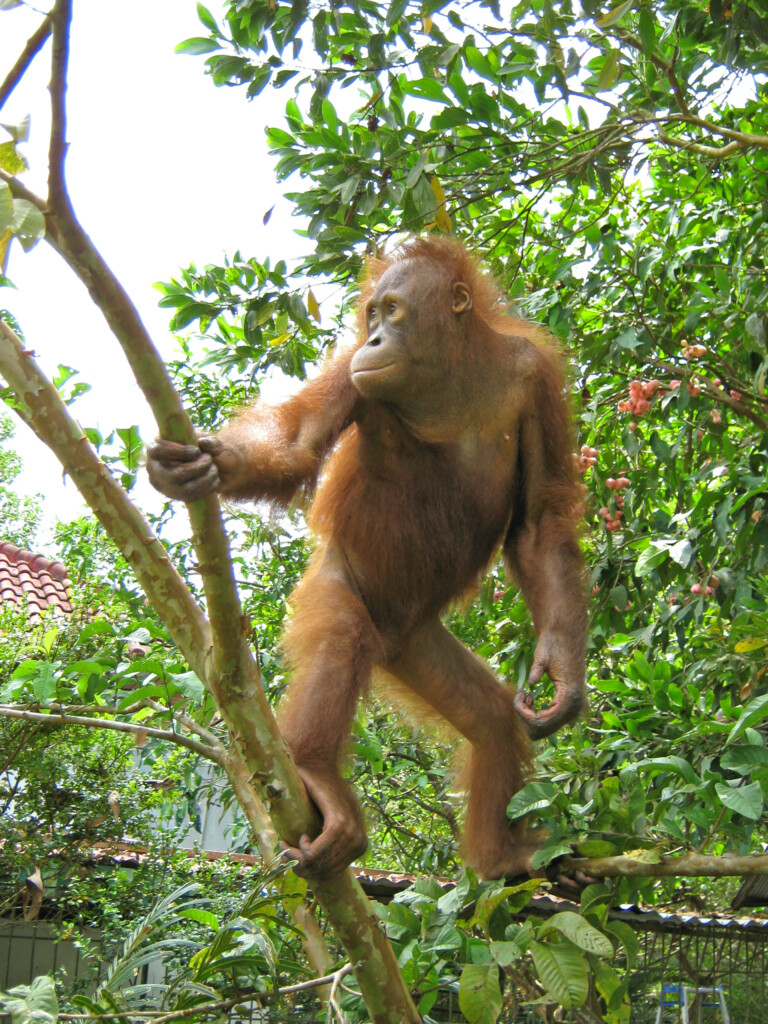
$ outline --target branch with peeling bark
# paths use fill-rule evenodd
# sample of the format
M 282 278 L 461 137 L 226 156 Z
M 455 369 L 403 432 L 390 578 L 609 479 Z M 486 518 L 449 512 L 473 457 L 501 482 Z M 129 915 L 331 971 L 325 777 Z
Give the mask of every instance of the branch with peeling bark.
M 246 630 L 234 580 L 227 539 L 216 496 L 188 506 L 208 610 L 208 621 L 192 598 L 159 541 L 97 455 L 49 382 L 11 329 L 0 320 L 0 369 L 20 404 L 23 417 L 54 452 L 107 531 L 132 566 L 142 587 L 179 647 L 214 698 L 235 742 L 224 763 L 248 818 L 264 842 L 273 845 L 261 804 L 263 799 L 280 834 L 295 845 L 300 835 L 313 829 L 315 815 L 268 706 L 255 661 L 246 641 Z M 31 196 L 16 180 L 9 180 L 14 195 L 23 195 L 45 212 L 47 239 L 81 279 L 117 338 L 166 439 L 194 444 L 194 430 L 136 308 L 77 220 L 66 186 L 66 96 L 71 0 L 57 0 L 52 13 L 51 133 L 48 201 Z M 316 895 L 347 952 L 374 1022 L 418 1022 L 419 1018 L 380 924 L 350 871 L 316 888 Z
M 768 875 L 768 854 L 742 856 L 735 854 L 712 856 L 690 851 L 682 855 L 662 856 L 655 860 L 638 856 L 634 858 L 630 855 L 595 858 L 565 857 L 562 865 L 567 872 L 578 871 L 593 877 L 646 877 L 650 878 L 673 877 L 724 877 L 731 876 L 746 877 Z

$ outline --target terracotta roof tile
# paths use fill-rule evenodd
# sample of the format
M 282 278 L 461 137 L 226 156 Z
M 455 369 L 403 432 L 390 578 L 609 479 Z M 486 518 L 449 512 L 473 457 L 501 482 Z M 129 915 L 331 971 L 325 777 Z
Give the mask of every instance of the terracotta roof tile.
M 31 622 L 40 622 L 41 613 L 50 606 L 58 607 L 65 615 L 71 614 L 72 608 L 69 596 L 69 584 L 66 567 L 60 562 L 48 559 L 43 556 L 18 547 L 7 541 L 0 541 L 0 602 L 15 604 L 20 607 L 26 606 Z

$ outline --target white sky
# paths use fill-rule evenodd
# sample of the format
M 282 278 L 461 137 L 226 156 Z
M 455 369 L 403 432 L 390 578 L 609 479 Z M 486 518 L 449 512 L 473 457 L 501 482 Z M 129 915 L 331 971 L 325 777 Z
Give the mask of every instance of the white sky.
M 75 0 L 68 102 L 68 182 L 73 203 L 83 226 L 127 289 L 164 356 L 173 352 L 166 311 L 159 308 L 154 282 L 176 276 L 180 266 L 216 262 L 239 248 L 245 257 L 283 259 L 301 252 L 305 243 L 295 235 L 290 205 L 276 184 L 264 136 L 265 125 L 278 125 L 291 91 L 267 89 L 249 103 L 243 89 L 217 89 L 203 72 L 203 58 L 173 54 L 174 46 L 187 37 L 207 34 L 198 21 L 195 0 Z M 42 368 L 51 375 L 60 362 L 75 367 L 93 388 L 73 409 L 83 426 L 97 426 L 105 435 L 113 428 L 139 424 L 145 441 L 155 435 L 152 417 L 132 379 L 120 349 L 82 285 L 44 241 L 26 255 L 14 241 L 8 272 L 18 291 L 0 288 L 0 307 L 8 308 L 19 320 Z M 13 124 L 32 114 L 31 139 L 21 147 L 31 169 L 21 179 L 38 194 L 45 195 L 47 170 L 49 42 L 1 112 L 0 122 Z M 45 492 L 46 511 L 66 520 L 84 509 L 72 481 L 62 483 L 58 460 L 18 421 L 14 444 L 26 463 L 19 490 Z M 4 78 L 42 17 L 26 6 L 0 12 L 0 81 Z M 139 499 L 145 505 L 152 490 L 141 485 Z M 275 210 L 266 228 L 261 218 L 274 203 Z M 220 8 L 214 0 L 207 5 L 216 16 Z

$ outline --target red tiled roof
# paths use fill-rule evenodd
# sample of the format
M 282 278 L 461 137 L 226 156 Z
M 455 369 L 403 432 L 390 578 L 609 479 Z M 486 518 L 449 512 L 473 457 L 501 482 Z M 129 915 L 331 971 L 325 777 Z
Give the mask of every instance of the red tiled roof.
M 43 611 L 52 605 L 68 615 L 72 613 L 66 567 L 60 562 L 48 559 L 41 555 L 36 555 L 7 541 L 0 541 L 0 603 L 11 603 L 28 609 L 30 621 L 39 623 Z

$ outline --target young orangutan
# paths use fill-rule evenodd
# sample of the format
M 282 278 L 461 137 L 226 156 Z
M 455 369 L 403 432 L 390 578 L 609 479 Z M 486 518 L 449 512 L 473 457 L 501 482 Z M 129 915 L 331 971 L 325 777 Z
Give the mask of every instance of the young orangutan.
M 575 475 L 560 355 L 540 330 L 504 314 L 494 285 L 457 241 L 436 237 L 410 240 L 385 259 L 374 262 L 360 300 L 361 337 L 355 350 L 338 354 L 299 394 L 274 408 L 258 402 L 214 436 L 200 437 L 197 448 L 159 440 L 148 452 L 150 481 L 167 496 L 190 502 L 215 491 L 230 499 L 267 499 L 284 506 L 302 489 L 311 491 L 323 473 L 308 521 L 318 540 L 312 563 L 291 599 L 293 615 L 284 641 L 293 675 L 279 724 L 322 822 L 322 830 L 289 850 L 300 874 L 320 881 L 334 876 L 365 850 L 367 843 L 360 807 L 339 766 L 358 699 L 376 668 L 442 716 L 471 743 L 463 856 L 486 878 L 526 873 L 535 847 L 520 824 L 509 825 L 504 809 L 527 778 L 530 738 L 546 736 L 584 711 L 585 596 L 575 520 L 580 494 Z M 500 546 L 530 610 L 539 640 L 528 682 L 533 687 L 547 672 L 557 691 L 550 707 L 536 711 L 531 695 L 511 692 L 440 623 L 440 612 L 479 583 Z

